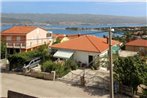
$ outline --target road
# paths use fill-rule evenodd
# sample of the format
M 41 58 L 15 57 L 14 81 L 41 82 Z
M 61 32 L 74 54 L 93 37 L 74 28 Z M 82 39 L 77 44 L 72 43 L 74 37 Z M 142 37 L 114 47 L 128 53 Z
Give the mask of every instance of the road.
M 11 90 L 22 93 L 34 96 L 41 98 L 74 98 L 109 98 L 108 95 L 109 94 L 104 94 L 99 91 L 96 91 L 92 89 L 88 89 L 81 87 L 77 86 L 73 86 L 69 84 L 63 82 L 57 81 L 51 81 L 39 79 L 26 76 L 20 75 L 13 73 L 1 73 L 1 83 L 2 89 L 0 95 L 0 97 L 6 97 L 7 95 L 7 91 L 10 90 Z

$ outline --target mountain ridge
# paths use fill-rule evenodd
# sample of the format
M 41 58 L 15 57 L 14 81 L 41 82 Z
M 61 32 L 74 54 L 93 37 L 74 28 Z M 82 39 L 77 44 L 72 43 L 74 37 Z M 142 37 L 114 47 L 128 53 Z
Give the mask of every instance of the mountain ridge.
M 1 19 L 2 23 L 18 23 L 25 24 L 29 23 L 28 24 L 36 23 L 53 24 L 123 24 L 127 23 L 138 24 L 146 24 L 146 17 L 142 17 L 128 16 L 122 16 L 106 15 L 89 14 L 31 14 L 25 13 L 21 14 L 7 13 L 2 13 L 1 15 Z

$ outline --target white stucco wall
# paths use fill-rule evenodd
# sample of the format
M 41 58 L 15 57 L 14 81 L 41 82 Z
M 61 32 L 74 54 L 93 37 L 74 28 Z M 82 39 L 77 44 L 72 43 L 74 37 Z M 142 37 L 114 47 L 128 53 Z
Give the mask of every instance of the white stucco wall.
M 30 47 L 37 46 L 45 43 L 44 42 L 48 43 L 47 42 L 48 40 L 44 38 L 47 38 L 47 34 L 48 32 L 40 28 L 36 28 L 36 29 L 27 34 L 26 38 L 27 42 L 26 43 L 27 45 L 25 46 Z M 34 40 L 29 40 L 32 39 Z
M 101 53 L 102 54 L 91 52 L 78 51 L 74 51 L 73 49 L 74 53 L 72 57 L 75 61 L 79 62 L 80 61 L 82 63 L 84 63 L 88 65 L 89 63 L 89 55 L 92 56 L 93 56 L 93 60 L 99 56 L 101 57 L 107 54 L 108 53 L 107 50 Z M 59 49 L 57 50 L 62 50 L 66 51 L 66 49 Z M 67 51 L 69 51 L 68 49 Z M 72 50 L 71 49 L 71 51 L 72 51 Z
M 108 55 L 108 50 L 103 51 L 99 56 L 102 57 L 106 55 Z
M 75 52 L 73 58 L 74 56 L 74 60 L 82 62 L 82 63 L 89 64 L 89 57 L 88 59 L 89 55 L 90 55 L 94 57 L 98 56 L 99 54 L 99 53 L 85 52 L 81 51 L 77 51 Z

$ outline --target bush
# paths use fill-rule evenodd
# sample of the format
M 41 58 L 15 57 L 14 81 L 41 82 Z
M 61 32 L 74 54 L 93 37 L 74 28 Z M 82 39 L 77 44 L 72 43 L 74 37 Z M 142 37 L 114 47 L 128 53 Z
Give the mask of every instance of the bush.
M 8 59 L 10 63 L 10 70 L 14 69 L 12 68 L 22 67 L 27 60 L 28 58 L 27 57 L 23 55 L 22 55 L 17 54 L 13 55 L 9 57 L 8 58 Z
M 37 49 L 33 51 L 26 52 L 18 53 L 8 56 L 8 60 L 10 61 L 10 70 L 18 67 L 20 68 L 23 67 L 23 66 L 26 61 L 30 61 L 32 59 L 36 57 L 41 57 L 42 59 L 41 63 L 42 62 L 43 62 L 50 59 L 50 56 L 48 52 L 48 48 L 47 45 L 43 45 L 41 46 Z
M 70 69 L 71 70 L 76 70 L 78 68 L 78 64 L 73 60 L 70 59 L 66 61 L 64 65 L 66 67 Z
M 47 72 L 55 71 L 55 66 L 53 62 L 51 61 L 46 61 L 46 63 L 45 61 L 41 67 L 42 71 Z
M 68 73 L 70 71 L 69 67 L 64 66 L 58 63 L 55 63 L 51 61 L 47 61 L 43 63 L 41 67 L 41 68 L 42 71 L 47 72 L 56 71 L 56 73 L 57 77 L 61 77 Z
M 24 66 L 25 62 L 29 61 L 33 58 L 40 56 L 36 51 L 28 51 L 30 52 L 26 52 L 14 54 L 9 56 L 8 59 L 10 63 L 10 70 L 11 70 L 18 67 L 20 68 Z

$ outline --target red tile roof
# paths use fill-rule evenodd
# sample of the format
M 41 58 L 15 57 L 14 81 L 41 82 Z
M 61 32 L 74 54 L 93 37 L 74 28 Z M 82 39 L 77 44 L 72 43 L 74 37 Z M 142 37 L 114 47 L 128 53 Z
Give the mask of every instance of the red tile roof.
M 147 40 L 141 39 L 136 39 L 138 40 L 134 40 L 127 43 L 126 45 L 131 46 L 140 46 L 147 47 Z
M 61 39 L 65 37 L 65 35 L 63 34 L 53 34 L 53 36 L 52 34 L 53 38 L 57 38 Z
M 3 31 L 2 34 L 3 35 L 9 35 L 12 34 L 10 35 L 15 34 L 26 34 L 32 31 L 38 27 L 32 26 L 15 26 L 11 28 Z
M 86 34 L 69 34 L 65 36 L 68 37 L 70 39 L 79 38 L 77 37 L 84 36 Z
M 105 38 L 99 38 L 95 36 L 90 35 L 86 35 L 84 36 L 83 36 L 73 39 L 70 40 L 62 43 L 56 44 L 51 46 L 51 48 L 65 49 L 74 50 L 83 51 L 92 52 L 96 52 L 100 53 L 108 49 L 108 47 L 109 47 L 107 43 L 107 39 Z M 112 43 L 112 45 L 120 43 L 118 42 L 113 40 Z

